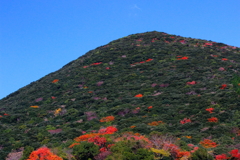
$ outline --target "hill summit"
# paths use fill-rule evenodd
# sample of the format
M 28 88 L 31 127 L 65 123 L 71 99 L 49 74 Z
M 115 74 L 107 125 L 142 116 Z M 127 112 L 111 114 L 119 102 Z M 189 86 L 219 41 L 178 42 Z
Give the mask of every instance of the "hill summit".
M 94 159 L 98 160 L 105 159 L 181 159 L 217 159 L 224 158 L 235 159 L 240 158 L 240 76 L 239 71 L 240 57 L 240 48 L 212 41 L 189 38 L 173 35 L 162 32 L 149 32 L 130 35 L 113 41 L 88 52 L 84 55 L 62 67 L 57 71 L 49 74 L 0 100 L 0 159 L 18 157 L 22 157 L 22 160 L 29 159 L 43 154 L 56 157 L 60 159 Z

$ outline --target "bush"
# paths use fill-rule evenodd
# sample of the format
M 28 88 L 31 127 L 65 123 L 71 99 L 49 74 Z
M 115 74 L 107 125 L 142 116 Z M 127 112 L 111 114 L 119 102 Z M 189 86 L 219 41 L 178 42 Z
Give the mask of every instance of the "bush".
M 202 148 L 200 148 L 192 154 L 192 160 L 205 160 L 203 159 L 208 160 L 213 160 L 214 158 L 208 153 L 206 149 Z
M 73 149 L 73 154 L 77 160 L 88 160 L 89 158 L 91 159 L 95 159 L 94 156 L 96 156 L 99 152 L 99 146 L 95 145 L 94 143 L 82 142 L 80 143 L 82 144 L 74 146 Z

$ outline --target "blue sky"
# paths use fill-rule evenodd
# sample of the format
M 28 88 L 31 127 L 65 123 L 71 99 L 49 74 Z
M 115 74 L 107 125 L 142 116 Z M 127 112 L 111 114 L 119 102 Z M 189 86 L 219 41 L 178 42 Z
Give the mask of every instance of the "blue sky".
M 215 41 L 234 46 L 240 47 L 240 0 L 153 0 L 149 1 L 145 0 L 1 0 L 0 3 L 0 93 L 0 99 L 38 79 L 50 73 L 58 70 L 63 66 L 71 61 L 76 59 L 90 50 L 106 44 L 113 40 L 132 34 L 150 31 L 158 31 L 188 37 Z

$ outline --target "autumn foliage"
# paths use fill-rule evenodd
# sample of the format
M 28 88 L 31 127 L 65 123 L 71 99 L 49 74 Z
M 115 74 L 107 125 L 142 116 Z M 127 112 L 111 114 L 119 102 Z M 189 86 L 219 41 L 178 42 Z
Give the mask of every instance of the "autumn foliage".
M 200 144 L 205 148 L 213 148 L 217 147 L 217 146 L 216 142 L 211 141 L 213 140 L 207 139 L 205 139 L 198 144 Z
M 134 96 L 140 98 L 144 96 L 142 94 L 138 94 Z
M 164 123 L 162 122 L 164 121 L 154 121 L 150 123 L 148 123 L 148 125 L 153 126 L 157 126 Z
M 191 119 L 184 118 L 184 119 L 180 121 L 181 124 L 190 123 L 191 121 Z
M 55 79 L 51 82 L 53 83 L 57 83 L 59 80 L 60 79 Z
M 218 118 L 214 117 L 210 117 L 212 118 L 208 118 L 208 122 L 216 122 L 214 123 L 218 122 Z
M 177 58 L 177 60 L 187 60 L 189 58 L 187 57 L 180 57 L 182 58 Z
M 49 148 L 45 147 L 41 147 L 43 148 L 39 148 L 38 150 L 32 152 L 27 160 L 64 160 L 60 157 L 59 157 L 51 152 Z
M 100 118 L 100 122 L 107 122 L 114 121 L 115 117 L 113 116 L 108 116 L 107 117 L 103 117 L 101 120 Z
M 223 85 L 219 88 L 222 89 L 224 89 L 228 86 L 225 84 L 221 84 Z
M 213 113 L 214 108 L 208 108 L 205 110 L 209 112 L 209 113 Z

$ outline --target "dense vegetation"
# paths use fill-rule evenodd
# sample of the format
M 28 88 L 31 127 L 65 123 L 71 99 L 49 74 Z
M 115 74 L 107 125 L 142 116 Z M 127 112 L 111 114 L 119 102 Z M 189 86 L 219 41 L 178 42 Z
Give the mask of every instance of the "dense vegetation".
M 240 76 L 239 71 L 240 57 L 240 48 L 210 41 L 182 37 L 155 31 L 130 35 L 114 41 L 90 51 L 81 57 L 67 64 L 59 70 L 44 77 L 24 87 L 0 100 L 0 159 L 10 158 L 19 156 L 22 160 L 27 159 L 33 159 L 40 154 L 57 159 L 94 159 L 98 160 L 105 159 L 109 160 L 160 159 L 168 160 L 175 159 L 240 159 Z

